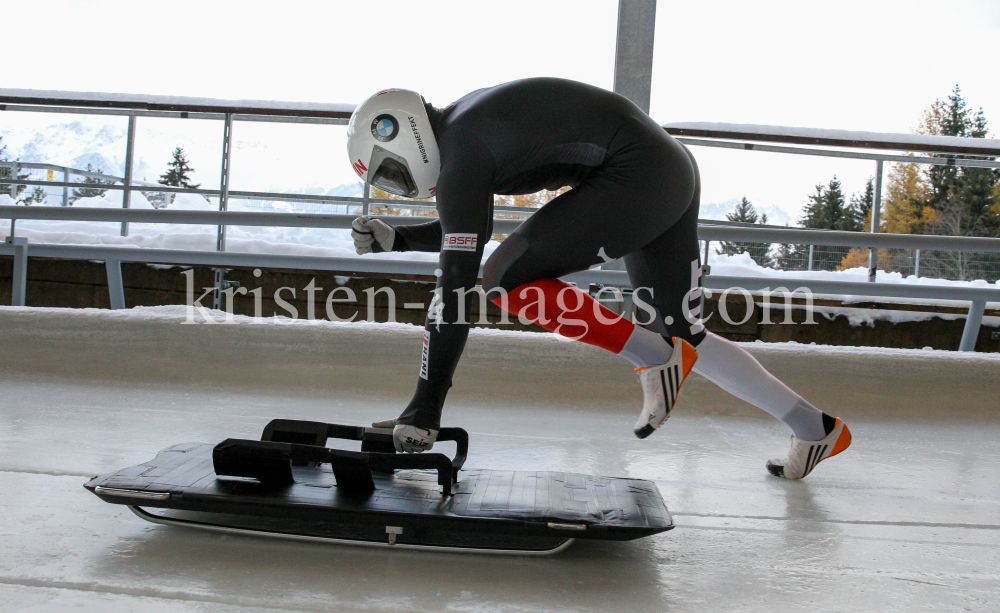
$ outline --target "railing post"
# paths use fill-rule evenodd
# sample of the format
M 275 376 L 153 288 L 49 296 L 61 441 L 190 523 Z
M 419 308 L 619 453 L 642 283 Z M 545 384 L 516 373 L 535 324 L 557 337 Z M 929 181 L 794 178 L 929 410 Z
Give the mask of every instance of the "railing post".
M 920 260 L 920 249 L 915 249 L 915 259 L 914 266 L 915 264 L 914 276 L 919 278 Z
M 228 203 L 230 172 L 232 128 L 232 113 L 225 113 L 222 165 L 220 187 L 220 197 L 219 210 L 224 213 L 228 208 Z M 218 225 L 217 247 L 217 251 L 225 251 L 226 247 L 226 225 Z
M 704 252 L 703 257 L 702 266 L 708 266 L 708 261 L 710 250 L 710 241 L 706 240 L 704 242 Z
M 626 97 L 647 113 L 649 112 L 655 27 L 656 0 L 619 0 L 613 91 Z
M 69 190 L 68 186 L 63 186 L 62 205 L 63 207 L 69 206 Z M 69 168 L 65 167 L 63 168 L 64 182 L 67 183 L 70 181 L 70 173 Z
M 131 188 L 135 142 L 136 120 L 136 115 L 129 115 L 128 122 L 126 147 L 125 174 L 123 181 L 123 209 L 130 209 Z M 121 236 L 128 236 L 129 229 L 128 222 L 121 222 Z
M 18 173 L 19 169 L 16 161 L 11 163 L 10 169 L 10 177 L 13 181 L 18 179 Z M 16 201 L 18 192 L 18 185 L 13 183 L 9 186 L 9 192 L 12 199 Z
M 366 181 L 364 184 L 363 190 L 362 215 L 367 216 L 369 215 L 370 207 L 370 184 Z
M 630 100 L 645 113 L 649 113 L 655 26 L 656 0 L 619 0 L 617 26 L 613 91 Z M 605 270 L 625 270 L 624 260 L 620 258 L 600 266 Z
M 959 351 L 967 351 L 974 352 L 984 314 L 986 301 L 984 300 L 974 300 L 971 304 L 969 310 L 960 343 Z
M 228 211 L 232 132 L 232 113 L 226 113 L 224 122 L 223 151 L 220 185 L 220 197 L 219 208 L 220 212 Z M 223 287 L 225 270 L 217 267 L 214 271 L 214 280 L 215 290 L 213 296 L 213 309 L 222 309 Z M 226 231 L 227 225 L 218 225 L 217 244 L 217 251 L 226 251 Z
M 807 270 L 812 272 L 814 264 L 814 253 L 815 245 L 810 244 L 809 249 L 809 253 L 808 266 Z
M 223 287 L 224 283 L 225 269 L 219 268 L 214 268 L 214 283 L 215 289 L 213 295 L 213 309 L 218 310 L 223 310 Z
M 105 260 L 109 293 L 110 307 L 113 310 L 121 310 L 126 308 L 124 297 L 124 291 L 120 260 L 112 259 Z
M 14 250 L 11 306 L 25 306 L 28 248 L 28 239 L 25 237 L 18 237 L 10 236 L 6 238 L 6 243 L 12 245 Z
M 882 160 L 876 160 L 876 167 L 874 197 L 872 209 L 871 233 L 878 233 L 880 230 L 880 218 L 883 164 Z M 878 259 L 878 249 L 870 246 L 868 280 L 870 282 L 876 282 Z

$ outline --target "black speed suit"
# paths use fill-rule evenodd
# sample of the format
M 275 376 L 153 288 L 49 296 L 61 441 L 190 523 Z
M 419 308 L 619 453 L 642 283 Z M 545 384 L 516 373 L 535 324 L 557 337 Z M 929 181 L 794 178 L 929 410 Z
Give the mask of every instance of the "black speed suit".
M 469 332 L 468 315 L 460 312 L 456 292 L 475 287 L 483 249 L 492 232 L 493 194 L 523 194 L 572 186 L 525 221 L 492 255 L 484 267 L 483 287 L 511 289 L 542 278 L 555 278 L 624 256 L 632 287 L 651 288 L 652 298 L 643 293 L 641 298 L 655 307 L 659 317 L 649 326 L 661 334 L 683 338 L 696 345 L 706 334 L 700 325 L 689 323 L 682 303 L 700 276 L 697 230 L 699 179 L 694 157 L 647 115 L 626 98 L 596 87 L 561 79 L 539 78 L 517 81 L 473 92 L 442 110 L 427 106 L 442 159 L 436 195 L 439 220 L 426 224 L 397 227 L 393 251 L 440 251 L 441 274 L 436 288 L 444 308 L 433 304 L 426 327 L 424 351 L 416 393 L 397 423 L 439 429 L 443 403 Z M 468 245 L 470 234 L 478 237 L 474 252 Z M 459 241 L 465 250 L 451 247 Z

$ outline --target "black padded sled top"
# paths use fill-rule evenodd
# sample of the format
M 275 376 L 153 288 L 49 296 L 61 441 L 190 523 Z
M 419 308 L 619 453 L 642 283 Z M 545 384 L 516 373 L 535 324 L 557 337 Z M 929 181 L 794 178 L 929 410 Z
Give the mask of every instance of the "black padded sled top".
M 191 443 L 170 446 L 148 462 L 93 479 L 84 486 L 107 502 L 146 507 L 345 524 L 418 525 L 448 530 L 518 534 L 567 534 L 562 530 L 572 530 L 575 538 L 628 540 L 672 529 L 673 522 L 656 486 L 648 481 L 558 472 L 472 470 L 452 471 L 451 461 L 433 469 L 384 470 L 392 462 L 416 462 L 420 456 L 374 452 L 339 452 L 330 458 L 319 445 L 302 444 L 312 450 L 295 450 L 300 444 L 267 442 L 263 448 L 266 454 L 277 454 L 290 477 L 237 466 L 221 469 L 230 476 L 218 474 L 219 452 L 236 446 L 241 454 L 258 453 L 257 442 L 229 439 L 218 445 Z M 367 462 L 365 469 L 343 467 L 341 454 L 358 454 L 347 462 Z M 360 473 L 372 488 L 357 486 Z M 227 461 L 234 466 L 241 455 L 229 455 Z M 440 482 L 447 473 L 448 487 Z M 350 472 L 345 484 L 342 471 Z

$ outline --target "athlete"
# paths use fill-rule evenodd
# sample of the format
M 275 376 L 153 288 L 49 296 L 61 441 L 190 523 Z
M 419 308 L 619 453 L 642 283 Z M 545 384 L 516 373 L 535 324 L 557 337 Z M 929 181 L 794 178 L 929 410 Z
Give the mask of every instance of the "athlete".
M 790 479 L 804 478 L 819 462 L 845 450 L 852 439 L 846 424 L 808 403 L 767 371 L 744 349 L 706 330 L 699 318 L 702 306 L 697 228 L 700 182 L 697 165 L 691 153 L 625 97 L 589 85 L 552 78 L 530 78 L 476 91 L 439 110 L 413 91 L 390 89 L 375 94 L 356 109 L 348 126 L 348 153 L 356 173 L 371 185 L 397 195 L 421 199 L 435 197 L 439 218 L 429 223 L 392 227 L 373 217 L 354 219 L 352 234 L 358 254 L 380 251 L 440 251 L 440 274 L 428 314 L 416 394 L 398 418 L 375 425 L 392 428 L 398 451 L 419 452 L 432 448 L 439 430 L 442 408 L 470 329 L 460 295 L 476 286 L 483 250 L 492 232 L 493 194 L 512 195 L 570 187 L 533 214 L 495 250 L 485 264 L 482 285 L 494 303 L 551 331 L 614 352 L 633 364 L 645 399 L 633 432 L 640 438 L 648 437 L 668 419 L 683 383 L 692 369 L 732 394 L 772 414 L 790 427 L 792 444 L 788 457 L 766 463 L 771 474 Z M 643 328 L 611 312 L 585 292 L 558 278 L 623 257 L 635 295 L 648 303 L 656 316 Z

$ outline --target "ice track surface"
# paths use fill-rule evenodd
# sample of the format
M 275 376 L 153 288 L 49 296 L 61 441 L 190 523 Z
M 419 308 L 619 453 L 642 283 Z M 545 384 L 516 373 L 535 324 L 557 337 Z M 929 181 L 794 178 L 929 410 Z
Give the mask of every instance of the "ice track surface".
M 416 377 L 422 331 L 416 327 L 386 324 L 185 325 L 182 307 L 110 311 L 1 308 L 0 318 L 0 611 L 61 612 L 71 610 L 112 612 L 415 611 L 998 611 L 1000 605 L 1000 355 L 754 344 L 747 346 L 765 365 L 816 404 L 849 421 L 855 442 L 848 452 L 823 464 L 804 482 L 790 482 L 767 476 L 763 462 L 788 451 L 785 426 L 696 378 L 688 383 L 672 419 L 648 440 L 635 440 L 630 428 L 642 399 L 628 363 L 590 347 L 560 341 L 551 336 L 473 331 L 446 410 L 446 422 L 471 431 L 470 468 L 572 471 L 655 479 L 678 525 L 674 531 L 628 543 L 579 541 L 557 557 L 536 559 L 338 547 L 222 535 L 146 524 L 123 507 L 104 503 L 81 487 L 89 477 L 147 460 L 163 447 L 183 441 L 217 442 L 227 437 L 256 438 L 270 417 L 283 417 L 359 424 L 394 416 L 408 400 Z

